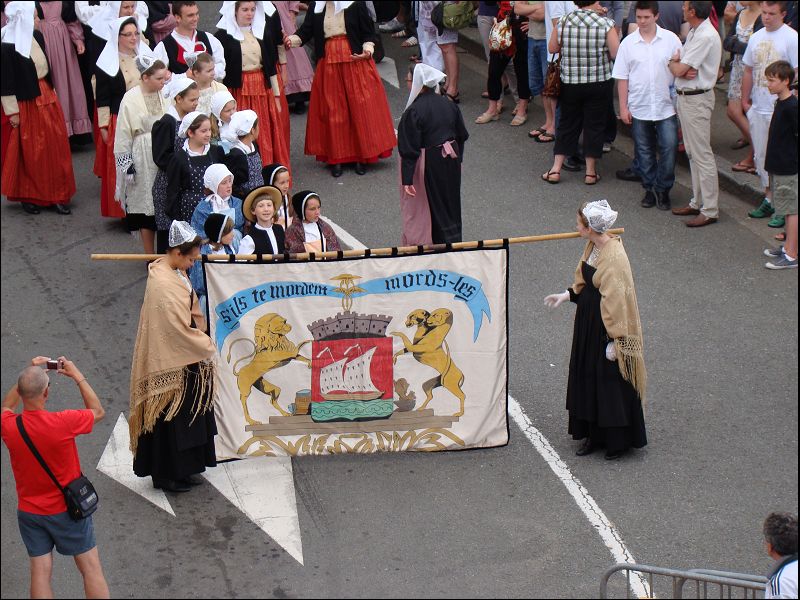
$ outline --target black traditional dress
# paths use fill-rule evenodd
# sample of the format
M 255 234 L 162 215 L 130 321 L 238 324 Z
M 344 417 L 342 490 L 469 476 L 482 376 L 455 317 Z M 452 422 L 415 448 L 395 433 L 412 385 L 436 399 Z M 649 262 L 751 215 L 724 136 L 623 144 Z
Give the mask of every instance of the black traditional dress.
M 184 148 L 179 148 L 173 156 L 167 169 L 167 193 L 164 213 L 171 219 L 191 222 L 194 211 L 197 206 L 206 196 L 204 181 L 205 170 L 214 163 L 223 163 L 224 153 L 219 146 L 210 146 L 208 150 L 204 155 L 190 156 Z
M 231 147 L 230 151 L 224 156 L 224 163 L 233 175 L 233 196 L 243 199 L 253 190 L 264 185 L 262 159 L 257 142 L 253 142 L 253 148 L 250 152 L 242 142 L 236 142 Z
M 214 437 L 217 433 L 215 414 L 213 409 L 193 417 L 192 411 L 195 406 L 198 395 L 213 396 L 213 382 L 205 390 L 201 389 L 198 376 L 200 366 L 198 362 L 187 366 L 184 372 L 185 383 L 182 404 L 176 415 L 169 421 L 165 420 L 163 412 L 158 418 L 151 432 L 143 433 L 139 436 L 133 463 L 134 473 L 140 477 L 152 476 L 154 482 L 161 480 L 183 480 L 189 476 L 205 471 L 206 467 L 216 467 L 216 457 Z M 194 302 L 194 294 L 189 287 L 190 302 Z M 191 327 L 195 330 L 196 326 L 192 318 Z
M 182 146 L 184 140 L 178 136 L 178 132 L 180 125 L 180 120 L 168 112 L 153 125 L 152 136 L 152 146 L 153 160 L 158 169 L 153 185 L 152 192 L 157 233 L 156 234 L 157 252 L 161 254 L 166 253 L 168 246 L 168 231 L 172 220 L 165 213 L 168 179 L 166 171 L 174 155 Z
M 461 164 L 463 159 L 464 145 L 469 136 L 459 109 L 454 103 L 431 91 L 419 95 L 403 114 L 398 129 L 398 146 L 401 159 L 401 179 L 403 185 L 412 185 L 417 161 L 425 150 L 424 183 L 430 209 L 432 243 L 449 243 L 462 241 L 461 201 L 460 195 L 461 181 Z
M 570 412 L 568 432 L 577 440 L 589 437 L 595 445 L 605 446 L 609 453 L 624 451 L 631 447 L 640 448 L 647 444 L 644 419 L 641 401 L 634 387 L 622 377 L 617 362 L 606 359 L 606 346 L 610 341 L 602 317 L 600 304 L 601 294 L 592 281 L 596 269 L 584 261 L 581 266 L 585 286 L 579 295 L 569 290 L 571 301 L 577 304 L 570 362 L 566 409 Z

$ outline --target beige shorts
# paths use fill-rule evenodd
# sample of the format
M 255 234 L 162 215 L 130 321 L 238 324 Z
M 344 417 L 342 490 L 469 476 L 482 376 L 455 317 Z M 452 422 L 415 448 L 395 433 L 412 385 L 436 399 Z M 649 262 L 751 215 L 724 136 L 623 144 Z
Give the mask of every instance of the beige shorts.
M 770 187 L 772 191 L 772 203 L 776 213 L 780 215 L 798 215 L 798 174 L 786 175 L 787 176 L 770 174 Z

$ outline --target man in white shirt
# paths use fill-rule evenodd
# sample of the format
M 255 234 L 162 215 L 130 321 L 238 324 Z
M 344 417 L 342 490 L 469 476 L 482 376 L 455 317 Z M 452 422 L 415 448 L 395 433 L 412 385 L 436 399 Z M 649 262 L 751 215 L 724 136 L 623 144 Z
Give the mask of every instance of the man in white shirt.
M 747 48 L 743 57 L 744 71 L 742 83 L 742 107 L 747 115 L 757 171 L 765 191 L 765 197 L 760 207 L 748 214 L 753 218 L 763 218 L 771 215 L 775 212 L 771 204 L 772 192 L 769 187 L 769 176 L 764 167 L 769 128 L 777 95 L 770 94 L 767 88 L 767 81 L 764 71 L 769 64 L 781 60 L 789 62 L 797 75 L 798 61 L 798 33 L 784 23 L 787 2 L 767 1 L 761 3 L 761 19 L 764 27 L 753 34 L 748 42 Z M 775 215 L 769 225 L 773 227 L 784 227 L 784 215 Z
M 635 2 L 635 12 L 638 29 L 628 36 L 621 42 L 615 61 L 612 76 L 617 79 L 621 121 L 632 126 L 635 158 L 645 191 L 641 204 L 645 208 L 656 206 L 663 211 L 671 208 L 669 193 L 675 181 L 674 170 L 678 142 L 677 133 L 678 127 L 676 114 L 671 95 L 675 77 L 668 68 L 670 58 L 681 49 L 680 40 L 675 34 L 657 25 L 658 13 L 658 2 Z
M 183 55 L 201 52 L 206 52 L 213 57 L 215 65 L 215 79 L 222 80 L 225 76 L 225 61 L 224 50 L 218 39 L 210 33 L 196 30 L 199 20 L 199 3 L 194 1 L 174 1 L 172 5 L 172 11 L 176 21 L 176 27 L 171 34 L 162 40 L 154 49 L 155 56 L 166 64 L 171 72 L 179 74 L 185 73 L 189 68 Z
M 765 591 L 765 598 L 798 598 L 798 522 L 796 516 L 789 513 L 773 512 L 768 515 L 764 521 L 763 530 L 766 550 L 769 556 L 777 562 L 769 576 Z
M 675 78 L 675 90 L 677 94 L 677 112 L 682 126 L 683 138 L 691 169 L 693 196 L 688 206 L 672 209 L 672 213 L 679 216 L 695 216 L 685 223 L 689 227 L 702 227 L 716 222 L 718 218 L 719 185 L 717 168 L 711 144 L 711 117 L 715 103 L 714 87 L 716 83 L 722 55 L 722 46 L 720 36 L 709 20 L 712 8 L 712 1 L 683 1 L 684 19 L 691 27 L 681 53 L 677 53 L 670 59 L 669 68 Z

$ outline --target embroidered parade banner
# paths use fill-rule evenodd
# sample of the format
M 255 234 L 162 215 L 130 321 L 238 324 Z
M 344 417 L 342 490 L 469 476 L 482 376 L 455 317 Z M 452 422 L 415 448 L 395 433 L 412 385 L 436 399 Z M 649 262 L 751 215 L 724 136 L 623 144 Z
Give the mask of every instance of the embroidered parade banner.
M 205 263 L 210 334 L 218 349 L 216 418 L 219 432 L 216 443 L 218 459 L 266 455 L 312 455 L 351 452 L 451 450 L 507 444 L 507 249 L 494 249 L 407 256 L 362 258 L 323 262 L 285 263 Z

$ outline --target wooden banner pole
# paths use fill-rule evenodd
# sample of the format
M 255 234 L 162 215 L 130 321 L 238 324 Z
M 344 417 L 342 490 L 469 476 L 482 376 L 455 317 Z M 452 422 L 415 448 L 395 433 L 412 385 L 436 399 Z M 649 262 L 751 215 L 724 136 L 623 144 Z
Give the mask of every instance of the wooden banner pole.
M 409 255 L 420 254 L 420 246 L 400 246 L 365 250 L 361 249 L 315 253 L 307 253 L 289 254 L 290 259 L 297 260 L 313 260 L 329 258 L 347 257 L 372 256 Z M 578 238 L 580 233 L 574 232 L 526 236 L 503 239 L 499 239 L 453 243 L 449 247 L 454 250 L 459 250 L 500 247 L 506 244 L 516 244 Z M 91 254 L 91 260 L 113 260 L 117 261 L 134 260 L 154 260 L 165 255 L 157 254 Z M 446 250 L 449 245 L 443 244 L 422 246 L 422 253 Z M 221 254 L 208 255 L 208 260 L 217 261 L 231 261 L 231 255 Z M 258 260 L 259 255 L 236 255 L 236 260 Z M 624 233 L 624 227 L 608 230 L 609 234 L 620 235 Z M 262 255 L 265 262 L 273 259 L 273 255 Z M 274 255 L 275 259 L 283 259 L 285 255 Z

